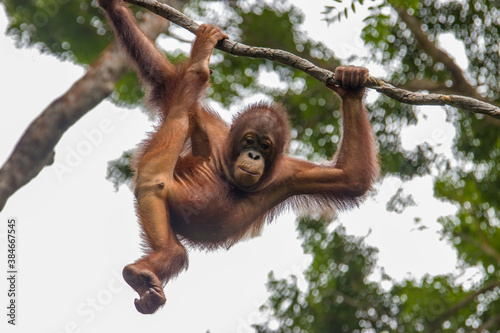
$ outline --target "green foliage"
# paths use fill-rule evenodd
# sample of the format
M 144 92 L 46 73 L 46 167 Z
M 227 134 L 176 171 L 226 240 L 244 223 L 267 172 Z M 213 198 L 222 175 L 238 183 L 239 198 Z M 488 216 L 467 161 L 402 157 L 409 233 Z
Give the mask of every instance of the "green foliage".
M 133 107 L 138 106 L 143 104 L 145 95 L 144 89 L 136 73 L 132 71 L 130 71 L 123 75 L 120 79 L 116 84 L 114 93 L 112 95 L 112 99 L 117 105 L 125 107 Z
M 119 106 L 124 107 L 131 107 L 144 106 L 145 98 L 145 88 L 140 81 L 135 71 L 130 71 L 123 75 L 115 86 L 115 90 L 111 97 L 113 102 Z M 187 55 L 182 53 L 178 53 L 174 54 L 166 54 L 165 56 L 173 63 L 180 63 L 187 59 Z
M 379 148 L 382 168 L 382 174 L 391 174 L 396 175 L 401 178 L 407 180 L 416 175 L 424 175 L 429 174 L 432 167 L 437 160 L 437 156 L 428 145 L 424 144 L 418 146 L 411 151 L 404 150 L 401 145 L 401 131 L 408 126 L 416 123 L 416 117 L 412 106 L 398 103 L 388 97 L 382 96 L 370 107 L 371 122 Z
M 468 114 L 460 114 L 451 118 L 458 130 L 454 150 L 457 166 L 453 167 L 448 163 L 444 165 L 440 159 L 431 156 L 432 152 L 424 151 L 418 154 L 422 157 L 414 160 L 413 166 L 426 169 L 432 167 L 433 163 L 425 165 L 422 161 L 441 163 L 444 171 L 436 183 L 436 194 L 440 197 L 455 202 L 461 207 L 456 217 L 443 219 L 444 233 L 453 239 L 461 258 L 475 258 L 467 262 L 475 264 L 486 261 L 484 250 L 477 250 L 479 245 L 490 247 L 492 251 L 499 252 L 500 248 L 492 238 L 498 226 L 499 214 L 499 203 L 497 191 L 500 185 L 498 177 L 500 161 L 500 140 L 497 134 L 498 122 L 482 115 Z M 469 62 L 467 74 L 471 81 L 485 97 L 493 101 L 499 101 L 500 86 L 498 82 L 500 75 L 498 46 L 500 42 L 498 14 L 498 1 L 456 1 L 440 2 L 427 0 L 420 2 L 417 7 L 406 5 L 422 24 L 422 28 L 428 35 L 431 42 L 437 40 L 439 35 L 450 34 L 463 43 L 465 52 Z M 436 62 L 423 50 L 419 48 L 407 26 L 396 18 L 387 8 L 393 1 L 387 1 L 377 7 L 373 7 L 370 16 L 366 19 L 362 37 L 377 55 L 376 59 L 386 66 L 395 69 L 391 82 L 398 84 L 405 84 L 417 79 L 426 79 L 452 89 L 452 77 L 442 63 Z M 490 230 L 482 237 L 472 231 L 477 229 L 482 230 Z M 475 220 L 479 227 L 472 229 L 467 226 Z M 470 246 L 460 246 L 472 232 L 472 236 L 466 243 Z M 383 156 L 388 152 L 382 149 L 383 160 L 390 159 Z M 469 253 L 475 246 L 477 254 Z
M 458 130 L 453 149 L 453 161 L 448 161 L 424 144 L 408 152 L 401 147 L 401 131 L 417 121 L 412 107 L 382 96 L 368 108 L 379 148 L 384 175 L 396 175 L 404 180 L 439 169 L 435 190 L 436 196 L 457 204 L 457 215 L 441 218 L 442 234 L 456 249 L 463 269 L 477 267 L 482 279 L 466 289 L 455 276 L 426 277 L 419 282 L 411 279 L 396 283 L 382 273 L 382 280 L 391 282 L 392 287 L 384 290 L 369 278 L 376 269 L 376 250 L 363 244 L 363 240 L 346 235 L 342 228 L 333 229 L 326 221 L 301 220 L 299 230 L 304 242 L 304 250 L 314 258 L 304 275 L 309 287 L 305 290 L 300 289 L 296 278 L 278 280 L 271 274 L 268 286 L 272 294 L 266 308 L 271 317 L 268 322 L 255 328 L 260 332 L 360 332 L 364 330 L 410 332 L 499 331 L 500 319 L 500 209 L 498 200 L 500 152 L 499 122 L 479 115 L 461 114 L 449 118 Z M 469 63 L 466 76 L 483 97 L 500 104 L 500 32 L 498 1 L 491 0 L 445 1 L 389 0 L 383 1 L 335 0 L 324 10 L 325 20 L 331 23 L 348 18 L 362 6 L 369 6 L 370 14 L 364 21 L 362 37 L 378 62 L 387 70 L 389 81 L 397 85 L 406 85 L 418 80 L 430 82 L 447 89 L 454 89 L 453 78 L 443 64 L 434 60 L 427 50 L 420 49 L 406 24 L 398 19 L 393 7 L 402 7 L 422 23 L 422 28 L 433 42 L 445 33 L 462 42 Z M 332 157 L 340 137 L 339 99 L 320 83 L 305 74 L 269 61 L 232 56 L 215 51 L 215 63 L 209 97 L 227 107 L 258 93 L 286 104 L 293 127 L 295 153 L 315 159 Z M 107 47 L 113 36 L 94 0 L 3 0 L 10 19 L 8 31 L 20 47 L 32 47 L 81 64 L 90 64 Z M 322 67 L 333 70 L 339 63 L 332 50 L 308 37 L 301 29 L 302 13 L 284 0 L 270 1 L 257 0 L 253 3 L 230 1 L 216 3 L 224 12 L 225 30 L 245 44 L 288 50 Z M 120 80 L 112 97 L 113 101 L 122 106 L 136 106 L 143 102 L 143 90 L 135 74 L 129 73 Z M 125 152 L 122 157 L 109 163 L 107 177 L 117 188 L 131 179 L 130 152 Z M 187 10 L 192 17 L 220 23 L 220 15 L 211 9 L 214 1 L 192 1 Z M 412 197 L 398 191 L 388 204 L 388 209 L 399 212 L 412 203 Z M 268 86 L 262 76 L 273 72 L 280 80 L 280 86 Z M 166 55 L 174 62 L 187 58 L 186 54 L 166 50 Z
M 287 106 L 294 131 L 294 137 L 299 143 L 295 152 L 313 159 L 328 158 L 334 154 L 340 137 L 340 116 L 338 99 L 334 94 L 308 75 L 269 61 L 231 56 L 216 51 L 214 58 L 220 62 L 215 66 L 210 91 L 210 98 L 228 107 L 244 98 L 260 93 L 271 96 Z M 95 2 L 70 2 L 66 0 L 28 1 L 7 1 L 5 6 L 12 19 L 8 32 L 18 40 L 19 46 L 34 45 L 44 51 L 85 64 L 90 63 L 106 46 L 112 38 L 112 34 Z M 227 30 L 238 32 L 241 41 L 248 44 L 288 50 L 321 66 L 333 70 L 338 64 L 331 50 L 322 44 L 310 39 L 300 28 L 303 18 L 301 12 L 281 0 L 269 5 L 262 1 L 258 1 L 251 6 L 237 5 L 231 1 L 224 10 L 228 15 Z M 399 132 L 402 127 L 394 127 L 391 133 L 386 132 L 385 104 L 394 102 L 386 100 L 374 107 L 373 116 L 374 127 L 379 128 L 377 136 L 383 149 L 382 156 L 384 171 L 410 176 L 425 173 L 426 169 L 415 166 L 421 162 L 424 155 L 404 152 L 399 148 Z M 120 106 L 136 106 L 142 103 L 144 91 L 135 74 L 131 72 L 122 77 L 111 99 Z M 192 3 L 189 9 L 194 15 L 199 14 L 210 16 L 210 2 L 198 1 Z M 264 73 L 276 73 L 283 85 L 278 88 L 264 85 L 259 78 Z M 393 119 L 410 123 L 415 120 L 411 108 L 403 107 Z M 175 63 L 188 55 L 177 52 L 172 58 L 169 51 L 168 56 Z M 41 24 L 41 17 L 50 17 Z
M 323 13 L 325 16 L 325 20 L 329 23 L 334 23 L 349 18 L 349 13 L 351 12 L 355 14 L 358 7 L 363 6 L 366 2 L 363 0 L 351 0 L 349 6 L 348 2 L 350 1 L 332 0 L 337 3 L 325 7 L 325 11 Z M 387 2 L 394 6 L 402 7 L 410 9 L 417 9 L 419 5 L 420 1 L 418 0 L 392 0 L 378 4 L 378 1 L 372 0 L 367 1 L 367 5 L 370 5 L 370 10 L 372 11 L 376 8 L 380 9 L 387 6 Z
M 304 274 L 309 287 L 305 292 L 298 287 L 296 276 L 286 280 L 277 280 L 271 272 L 267 288 L 273 293 L 263 309 L 271 315 L 272 320 L 260 325 L 256 325 L 257 332 L 356 332 L 356 330 L 373 329 L 380 331 L 391 328 L 391 317 L 382 315 L 391 312 L 391 301 L 376 283 L 369 282 L 368 278 L 375 268 L 377 250 L 363 244 L 363 239 L 346 235 L 342 227 L 335 228 L 331 233 L 327 229 L 328 223 L 324 220 L 302 219 L 299 224 L 299 229 L 304 240 L 304 250 L 314 255 L 312 264 Z
M 371 277 L 377 266 L 377 250 L 365 245 L 363 239 L 346 235 L 343 227 L 338 227 L 331 231 L 331 225 L 323 220 L 302 219 L 299 224 L 299 231 L 304 241 L 303 245 L 305 252 L 313 255 L 313 261 L 304 274 L 308 286 L 306 290 L 299 288 L 298 279 L 295 275 L 287 279 L 276 279 L 272 272 L 269 277 L 268 288 L 272 295 L 261 309 L 267 316 L 266 322 L 254 326 L 259 333 L 294 332 L 361 332 L 365 330 L 396 332 L 458 332 L 467 327 L 477 327 L 485 323 L 495 325 L 490 318 L 498 318 L 500 291 L 500 280 L 497 273 L 492 277 L 486 279 L 471 290 L 462 287 L 455 276 L 426 276 L 421 280 L 408 279 L 398 283 L 382 272 L 381 279 L 392 286 L 388 289 L 382 289 L 378 283 L 373 282 Z M 488 274 L 495 272 L 494 263 L 488 265 Z
M 325 10 L 323 13 L 326 17 L 326 21 L 330 23 L 334 23 L 343 19 L 348 19 L 349 13 L 351 10 L 355 15 L 357 6 L 364 6 L 364 0 L 352 0 L 349 7 L 343 7 L 340 5 L 344 2 L 341 0 L 333 0 L 338 4 L 334 4 L 330 6 L 325 6 Z
M 497 121 L 480 115 L 450 112 L 450 119 L 458 131 L 453 149 L 454 161 L 449 161 L 433 152 L 431 147 L 423 145 L 410 152 L 400 149 L 400 129 L 417 121 L 410 107 L 398 104 L 386 98 L 382 98 L 370 107 L 373 125 L 379 145 L 384 173 L 395 174 L 404 179 L 417 175 L 427 174 L 433 169 L 441 170 L 434 186 L 437 197 L 457 203 L 458 210 L 456 216 L 441 217 L 442 235 L 456 248 L 463 270 L 473 267 L 479 270 L 480 281 L 466 288 L 462 286 L 460 278 L 453 275 L 432 277 L 428 276 L 419 281 L 410 279 L 397 283 L 392 281 L 392 288 L 380 294 L 371 289 L 369 284 L 349 295 L 351 310 L 326 300 L 339 290 L 353 291 L 349 285 L 341 285 L 336 277 L 344 271 L 339 267 L 323 276 L 329 260 L 347 255 L 340 246 L 332 253 L 325 236 L 342 244 L 348 241 L 345 235 L 338 238 L 328 234 L 327 230 L 317 224 L 301 222 L 299 228 L 303 234 L 305 251 L 312 254 L 314 259 L 306 274 L 309 290 L 301 292 L 295 280 L 277 280 L 271 275 L 269 287 L 272 294 L 266 309 L 272 319 L 256 328 L 261 332 L 359 332 L 371 326 L 375 331 L 422 332 L 497 332 L 500 328 L 500 210 L 498 197 L 500 162 L 500 137 L 497 129 L 500 125 Z M 498 1 L 442 1 L 385 1 L 370 8 L 370 15 L 366 18 L 362 36 L 365 42 L 372 50 L 376 60 L 392 71 L 390 81 L 395 84 L 404 85 L 416 80 L 426 80 L 453 90 L 453 78 L 443 64 L 435 61 L 425 50 L 420 49 L 407 26 L 398 19 L 392 6 L 404 7 L 423 23 L 422 27 L 432 41 L 436 41 L 441 34 L 450 34 L 463 43 L 469 64 L 466 76 L 488 100 L 499 103 L 499 41 Z M 349 277 L 349 281 L 358 281 L 368 271 L 372 271 L 375 264 L 348 257 L 344 264 L 359 275 Z M 359 315 L 365 308 L 366 295 L 364 288 L 370 290 L 371 300 L 383 304 L 383 300 L 389 300 L 389 305 L 371 310 L 383 323 Z M 411 194 L 406 196 L 398 191 L 388 204 L 388 209 L 399 212 L 412 202 Z M 334 4 L 325 12 L 326 20 L 334 22 L 349 15 L 334 10 L 339 4 Z M 349 3 L 353 6 L 359 3 L 354 0 L 341 2 L 340 9 Z M 321 276 L 324 289 L 319 288 L 314 276 Z M 318 290 L 316 298 L 311 297 L 313 290 Z M 341 317 L 346 313 L 353 317 Z M 316 316 L 318 306 L 321 314 Z
M 398 67 L 394 67 L 395 71 L 391 80 L 392 84 L 404 84 L 411 80 L 418 79 L 428 78 L 433 82 L 450 82 L 451 77 L 442 63 L 435 63 L 432 57 L 428 56 L 426 52 L 418 47 L 411 33 L 403 22 L 397 22 L 393 16 L 386 13 L 385 6 L 374 7 L 370 16 L 365 19 L 365 27 L 362 33 L 362 37 L 367 45 L 373 49 L 376 59 L 380 62 L 387 65 L 398 63 Z
M 19 47 L 33 46 L 42 51 L 53 54 L 63 59 L 68 59 L 84 64 L 90 64 L 97 56 L 109 43 L 111 35 L 106 29 L 102 19 L 103 15 L 97 7 L 96 1 L 78 0 L 74 1 L 66 0 L 4 0 L 3 2 L 10 19 L 7 33 L 14 37 Z
M 134 175 L 134 173 L 130 166 L 131 158 L 132 160 L 133 151 L 131 150 L 123 153 L 121 157 L 115 160 L 108 162 L 108 167 L 107 172 L 106 179 L 112 182 L 116 191 L 118 191 L 119 187 L 123 184 L 130 183 L 130 182 Z
M 498 0 L 477 1 L 440 3 L 427 0 L 415 13 L 425 26 L 430 36 L 436 36 L 442 33 L 450 33 L 464 43 L 464 47 L 469 63 L 468 72 L 473 81 L 473 85 L 478 86 L 480 90 L 486 92 L 485 97 L 494 101 L 499 99 L 500 88 L 498 79 L 500 71 L 499 45 L 500 41 L 498 15 Z
M 387 211 L 393 212 L 402 213 L 406 207 L 411 206 L 415 206 L 416 204 L 412 195 L 411 194 L 405 195 L 404 194 L 402 188 L 399 188 L 395 194 L 393 195 L 389 201 L 386 206 Z
M 294 138 L 303 143 L 297 152 L 312 158 L 331 157 L 338 143 L 340 134 L 339 129 L 340 112 L 338 112 L 339 104 L 338 98 L 321 83 L 302 72 L 293 70 L 288 67 L 268 61 L 243 57 L 235 57 L 225 54 L 217 53 L 218 57 L 223 58 L 213 69 L 211 92 L 210 97 L 226 106 L 230 105 L 246 97 L 261 93 L 271 96 L 286 105 L 294 131 Z M 300 28 L 303 18 L 302 13 L 292 6 L 285 6 L 286 1 L 278 1 L 270 5 L 263 1 L 258 1 L 250 7 L 232 5 L 224 10 L 228 17 L 227 31 L 238 31 L 240 40 L 245 44 L 287 50 L 311 61 L 321 67 L 333 70 L 339 63 L 334 57 L 333 52 L 324 45 L 310 39 Z M 276 73 L 284 87 L 277 88 L 263 84 L 258 78 L 264 73 Z
M 392 291 L 399 307 L 398 322 L 398 326 L 403 327 L 405 332 L 430 332 L 441 327 L 450 332 L 454 332 L 463 325 L 457 326 L 457 322 L 453 323 L 449 322 L 442 325 L 443 320 L 447 310 L 455 304 L 466 295 L 462 287 L 454 286 L 454 281 L 448 277 L 433 277 L 427 276 L 420 282 L 409 280 L 405 281 L 401 284 L 394 287 Z

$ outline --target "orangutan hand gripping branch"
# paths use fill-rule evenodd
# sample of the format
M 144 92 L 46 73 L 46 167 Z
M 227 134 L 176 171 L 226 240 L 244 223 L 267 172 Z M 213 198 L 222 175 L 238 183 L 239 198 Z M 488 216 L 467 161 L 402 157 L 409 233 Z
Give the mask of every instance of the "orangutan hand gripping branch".
M 188 258 L 184 245 L 195 246 L 207 249 L 228 248 L 246 235 L 257 233 L 266 222 L 287 206 L 315 208 L 324 207 L 342 209 L 356 205 L 371 187 L 378 174 L 377 154 L 372 132 L 362 100 L 365 90 L 362 86 L 368 76 L 367 69 L 356 67 L 339 67 L 334 74 L 340 86 L 327 86 L 342 98 L 343 135 L 337 153 L 327 165 L 319 165 L 290 157 L 286 153 L 290 138 L 290 127 L 287 115 L 281 105 L 262 103 L 251 105 L 236 116 L 231 128 L 200 101 L 210 77 L 209 60 L 215 45 L 227 36 L 217 28 L 209 25 L 199 26 L 189 60 L 183 65 L 174 67 L 144 35 L 137 26 L 132 14 L 120 0 L 98 0 L 122 45 L 134 63 L 141 78 L 149 87 L 148 103 L 158 111 L 162 120 L 156 130 L 143 144 L 134 161 L 137 211 L 148 248 L 146 255 L 123 269 L 124 280 L 140 295 L 134 302 L 138 312 L 152 314 L 166 301 L 162 285 L 188 266 Z

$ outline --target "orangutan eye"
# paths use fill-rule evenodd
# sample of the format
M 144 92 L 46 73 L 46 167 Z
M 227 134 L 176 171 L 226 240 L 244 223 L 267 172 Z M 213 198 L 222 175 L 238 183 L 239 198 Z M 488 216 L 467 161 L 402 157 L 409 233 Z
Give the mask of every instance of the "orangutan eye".
M 263 150 L 268 150 L 269 148 L 269 144 L 267 143 L 263 143 L 262 142 L 261 147 Z
M 247 137 L 246 140 L 246 144 L 250 146 L 253 146 L 255 142 L 254 139 L 250 138 L 252 137 Z

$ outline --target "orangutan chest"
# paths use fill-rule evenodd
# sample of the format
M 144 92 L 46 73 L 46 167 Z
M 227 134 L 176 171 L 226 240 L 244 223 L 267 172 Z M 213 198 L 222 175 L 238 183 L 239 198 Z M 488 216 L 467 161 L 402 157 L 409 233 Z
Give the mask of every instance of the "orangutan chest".
M 239 198 L 233 195 L 228 195 L 228 191 L 223 189 L 219 191 L 218 188 L 201 188 L 197 190 L 184 192 L 182 195 L 177 196 L 175 202 L 169 204 L 170 218 L 170 222 L 175 232 L 191 239 L 224 239 L 240 231 L 255 218 L 254 214 L 257 207 L 253 209 L 253 213 L 248 212 L 246 208 L 254 206 L 249 202 L 248 197 L 244 198 Z

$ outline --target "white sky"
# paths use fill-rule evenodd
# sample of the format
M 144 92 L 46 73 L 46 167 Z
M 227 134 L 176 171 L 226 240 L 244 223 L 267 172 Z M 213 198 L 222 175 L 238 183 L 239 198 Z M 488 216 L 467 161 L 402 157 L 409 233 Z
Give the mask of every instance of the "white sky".
M 249 325 L 261 320 L 258 309 L 268 296 L 264 285 L 269 271 L 273 270 L 278 278 L 301 273 L 311 260 L 303 254 L 295 229 L 295 216 L 286 214 L 266 229 L 261 237 L 237 245 L 227 252 L 208 253 L 190 252 L 190 269 L 166 286 L 167 303 L 165 307 L 152 317 L 137 313 L 132 303 L 136 295 L 120 278 L 122 267 L 139 258 L 139 230 L 136 220 L 131 192 L 124 186 L 115 194 L 112 184 L 105 180 L 107 162 L 120 156 L 123 151 L 135 146 L 152 126 L 140 110 L 120 110 L 108 102 L 103 102 L 68 130 L 56 147 L 56 164 L 70 167 L 71 172 L 57 173 L 54 167 L 45 168 L 36 178 L 13 195 L 0 215 L 0 269 L 6 273 L 6 224 L 9 217 L 17 217 L 19 274 L 18 289 L 18 325 L 14 328 L 6 324 L 5 313 L 1 317 L 0 330 L 10 332 L 131 332 L 160 329 L 166 332 L 205 333 L 250 332 Z M 435 221 L 439 215 L 453 214 L 454 208 L 433 198 L 431 177 L 424 177 L 403 185 L 407 193 L 412 193 L 418 205 L 399 215 L 385 212 L 386 202 L 402 184 L 396 179 L 388 179 L 377 188 L 377 194 L 358 209 L 341 215 L 340 220 L 352 235 L 365 235 L 372 231 L 365 241 L 380 249 L 379 262 L 389 274 L 397 279 L 410 275 L 439 274 L 454 271 L 456 263 L 456 253 L 439 236 L 440 226 Z M 56 60 L 35 50 L 15 49 L 11 40 L 2 34 L 0 38 L 0 90 L 2 94 L 0 109 L 0 166 L 8 158 L 15 144 L 31 121 L 54 99 L 64 93 L 84 72 L 82 68 Z M 357 16 L 339 25 L 328 26 L 320 19 L 323 6 L 332 3 L 327 1 L 294 1 L 308 14 L 304 27 L 312 38 L 326 42 L 342 59 L 354 54 L 368 54 L 358 38 L 362 17 Z M 404 137 L 405 148 L 424 141 L 440 145 L 444 151 L 448 150 L 453 134 L 452 127 L 444 122 L 444 113 L 437 108 L 426 108 L 419 112 L 420 118 L 428 117 L 419 126 L 408 130 Z M 7 281 L 2 277 L 0 284 L 0 304 L 6 304 Z M 415 231 L 414 219 L 418 215 L 428 229 Z M 0 15 L 0 30 L 5 31 L 7 22 L 3 9 Z M 375 76 L 384 76 L 383 69 L 369 66 Z M 89 133 L 94 137 L 94 142 L 89 141 Z

